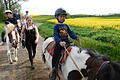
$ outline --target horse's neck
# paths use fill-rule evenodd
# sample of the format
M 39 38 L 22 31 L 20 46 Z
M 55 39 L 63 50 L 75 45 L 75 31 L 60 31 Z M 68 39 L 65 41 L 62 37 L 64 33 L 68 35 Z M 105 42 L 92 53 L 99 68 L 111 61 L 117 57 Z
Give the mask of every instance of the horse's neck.
M 111 62 L 111 64 L 115 70 L 120 72 L 120 62 Z

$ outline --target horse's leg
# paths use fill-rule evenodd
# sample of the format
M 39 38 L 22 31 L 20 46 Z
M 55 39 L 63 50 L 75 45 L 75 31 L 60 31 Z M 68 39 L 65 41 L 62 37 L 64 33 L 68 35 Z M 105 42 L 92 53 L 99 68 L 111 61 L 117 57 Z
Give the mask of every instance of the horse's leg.
M 17 52 L 17 48 L 15 48 L 15 61 L 18 61 Z
M 12 54 L 10 50 L 7 51 L 8 61 L 10 61 L 10 64 L 14 63 L 13 62 L 12 58 Z
M 17 46 L 18 44 L 17 48 L 19 49 L 20 43 L 20 36 L 18 30 L 16 30 L 17 36 L 16 38 L 18 42 Z
M 7 51 L 7 55 L 10 55 L 9 43 L 9 39 L 8 34 L 6 29 L 6 36 L 5 34 L 6 38 L 6 45 Z
M 6 31 L 6 36 L 5 34 L 6 38 L 6 42 L 7 46 L 6 45 L 7 48 L 7 50 L 8 62 L 9 60 L 11 65 L 13 61 L 12 58 L 10 48 L 9 39 L 7 29 Z
M 9 58 L 10 56 L 10 64 L 14 63 L 13 62 L 12 58 L 12 54 L 10 52 Z

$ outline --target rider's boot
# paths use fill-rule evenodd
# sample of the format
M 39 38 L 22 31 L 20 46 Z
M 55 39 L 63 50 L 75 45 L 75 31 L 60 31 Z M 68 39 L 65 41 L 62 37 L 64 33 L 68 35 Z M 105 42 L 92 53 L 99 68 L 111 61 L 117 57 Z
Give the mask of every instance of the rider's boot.
M 54 67 L 50 76 L 50 80 L 56 80 L 57 74 L 57 69 L 55 68 Z

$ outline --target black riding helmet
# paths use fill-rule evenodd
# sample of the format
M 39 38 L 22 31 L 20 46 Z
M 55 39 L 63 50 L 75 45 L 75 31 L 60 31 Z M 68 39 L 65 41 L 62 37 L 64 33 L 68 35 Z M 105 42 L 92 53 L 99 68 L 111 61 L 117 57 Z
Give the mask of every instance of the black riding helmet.
M 64 14 L 66 17 L 68 13 L 63 9 L 62 8 L 58 8 L 55 12 L 55 17 L 59 16 L 60 14 Z

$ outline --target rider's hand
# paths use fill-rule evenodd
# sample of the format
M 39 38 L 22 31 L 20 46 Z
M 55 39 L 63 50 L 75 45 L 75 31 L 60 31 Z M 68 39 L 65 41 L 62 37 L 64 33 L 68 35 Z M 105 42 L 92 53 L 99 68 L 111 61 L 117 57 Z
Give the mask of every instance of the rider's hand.
M 66 43 L 67 42 L 63 41 L 59 43 L 61 44 L 60 45 L 63 47 L 64 47 Z
M 80 39 L 78 38 L 74 39 L 79 42 L 80 42 Z

